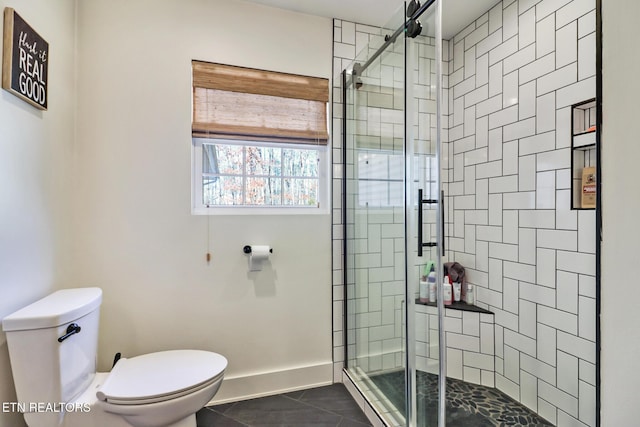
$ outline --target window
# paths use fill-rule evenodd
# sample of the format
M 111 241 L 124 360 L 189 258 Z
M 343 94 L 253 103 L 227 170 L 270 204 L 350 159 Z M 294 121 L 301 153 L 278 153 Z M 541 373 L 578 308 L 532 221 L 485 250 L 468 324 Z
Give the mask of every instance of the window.
M 299 208 L 328 208 L 327 155 L 328 134 L 327 127 L 328 80 L 310 77 L 193 61 L 193 120 L 192 124 L 193 174 L 193 205 L 195 213 L 211 213 L 233 207 Z

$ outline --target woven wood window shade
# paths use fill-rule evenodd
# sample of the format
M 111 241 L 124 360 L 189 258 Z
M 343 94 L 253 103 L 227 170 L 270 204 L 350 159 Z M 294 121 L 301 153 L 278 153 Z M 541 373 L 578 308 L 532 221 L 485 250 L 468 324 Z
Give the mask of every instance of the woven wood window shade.
M 258 140 L 262 141 L 301 143 L 326 145 L 328 140 L 327 123 L 327 107 L 329 88 L 327 79 L 303 76 L 196 61 L 192 61 L 193 77 L 193 114 L 192 133 L 194 137 Z

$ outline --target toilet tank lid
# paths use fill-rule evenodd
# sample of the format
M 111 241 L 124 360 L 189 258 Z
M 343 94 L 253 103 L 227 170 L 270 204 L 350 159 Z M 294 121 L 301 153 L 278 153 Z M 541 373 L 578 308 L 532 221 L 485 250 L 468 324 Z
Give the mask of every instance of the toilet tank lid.
M 96 287 L 86 288 L 66 289 L 55 292 L 5 317 L 2 322 L 4 332 L 23 330 L 41 329 L 60 326 L 78 319 L 95 310 L 100 306 L 102 299 L 102 290 Z

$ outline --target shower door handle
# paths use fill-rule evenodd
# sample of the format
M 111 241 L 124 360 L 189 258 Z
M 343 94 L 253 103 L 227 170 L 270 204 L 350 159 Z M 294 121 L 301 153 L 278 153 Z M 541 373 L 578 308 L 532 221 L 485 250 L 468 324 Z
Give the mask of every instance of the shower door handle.
M 423 242 L 423 204 L 436 204 L 440 202 L 435 199 L 423 199 L 423 189 L 418 189 L 418 232 L 417 230 L 418 238 L 418 256 L 423 257 L 423 247 L 433 247 L 437 246 L 437 242 Z M 441 192 L 442 210 L 442 253 L 444 254 L 445 249 L 444 240 L 444 191 Z

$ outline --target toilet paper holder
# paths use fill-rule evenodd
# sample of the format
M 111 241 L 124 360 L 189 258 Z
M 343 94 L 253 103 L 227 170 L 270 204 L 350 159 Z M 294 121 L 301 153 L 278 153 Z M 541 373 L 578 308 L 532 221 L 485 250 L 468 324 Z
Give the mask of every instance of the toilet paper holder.
M 243 248 L 243 252 L 246 254 L 248 254 L 252 253 L 252 247 L 249 245 L 245 245 Z M 273 249 L 271 247 L 269 250 L 270 253 L 273 253 Z

